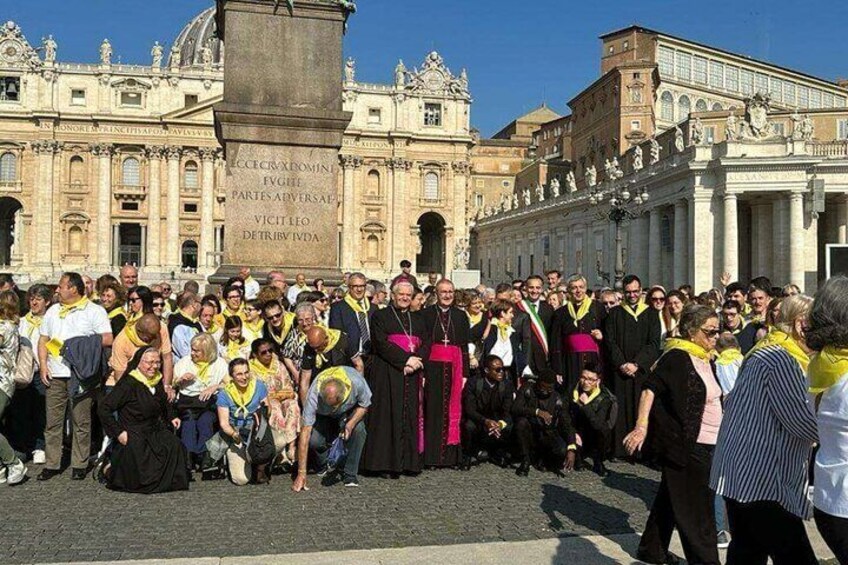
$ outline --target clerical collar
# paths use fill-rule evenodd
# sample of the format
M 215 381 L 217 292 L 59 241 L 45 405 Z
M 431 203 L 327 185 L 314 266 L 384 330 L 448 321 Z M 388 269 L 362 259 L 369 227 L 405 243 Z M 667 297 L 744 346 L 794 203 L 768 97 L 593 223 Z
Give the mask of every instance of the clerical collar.
M 451 306 L 445 307 L 438 305 L 439 309 L 444 313 L 448 312 L 451 308 Z

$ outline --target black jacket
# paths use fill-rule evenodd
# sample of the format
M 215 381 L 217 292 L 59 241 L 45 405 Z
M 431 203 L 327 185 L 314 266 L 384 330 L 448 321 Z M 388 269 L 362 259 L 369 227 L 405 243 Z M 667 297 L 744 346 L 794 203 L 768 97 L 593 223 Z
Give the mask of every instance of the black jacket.
M 180 310 L 168 316 L 168 325 L 169 337 L 173 338 L 174 330 L 179 326 L 186 325 L 196 329 L 200 333 L 204 332 L 199 322 L 191 320 L 184 316 Z
M 655 395 L 649 421 L 648 443 L 653 454 L 666 464 L 682 467 L 687 464 L 689 453 L 696 443 L 706 402 L 706 386 L 694 366 L 689 355 L 682 350 L 672 350 L 662 356 L 646 380 L 642 390 L 651 390 Z M 712 375 L 715 379 L 714 367 L 711 362 Z
M 462 397 L 463 415 L 466 419 L 482 425 L 486 419 L 498 421 L 503 421 L 507 423 L 505 430 L 512 429 L 512 409 L 515 390 L 513 384 L 507 380 L 503 380 L 490 388 L 484 377 L 480 377 L 468 382 L 464 388 Z
M 546 398 L 538 398 L 534 382 L 530 381 L 519 389 L 512 407 L 513 418 L 527 418 L 534 427 L 542 433 L 559 433 L 566 441 L 570 445 L 575 443 L 575 430 L 567 407 L 563 402 L 560 395 L 555 392 Z M 548 412 L 553 416 L 551 424 L 546 424 L 536 413 L 537 409 Z
M 349 357 L 353 357 L 360 351 L 361 331 L 357 314 L 346 301 L 342 300 L 332 305 L 329 317 L 329 327 L 344 332 L 347 337 L 347 352 Z M 378 309 L 366 299 L 364 299 L 369 305 L 368 309 L 369 327 L 370 332 L 370 320 L 373 315 Z M 362 352 L 367 355 L 372 352 L 370 350 Z
M 600 393 L 592 401 L 585 405 L 575 402 L 572 397 L 569 407 L 571 417 L 577 431 L 581 432 L 587 429 L 613 431 L 618 413 L 618 403 L 616 398 L 605 386 L 601 386 Z

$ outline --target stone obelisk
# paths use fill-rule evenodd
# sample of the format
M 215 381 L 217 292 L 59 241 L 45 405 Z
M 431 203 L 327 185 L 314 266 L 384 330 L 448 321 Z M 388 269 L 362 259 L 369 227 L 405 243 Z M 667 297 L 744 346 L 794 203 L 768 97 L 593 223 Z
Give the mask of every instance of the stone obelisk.
M 330 280 L 339 279 L 338 234 L 338 154 L 351 114 L 342 110 L 342 42 L 346 20 L 353 6 L 343 0 L 285 0 L 216 0 L 218 33 L 225 45 L 223 101 L 214 107 L 216 134 L 224 149 L 226 162 L 226 202 L 223 265 L 211 279 L 217 283 L 235 274 L 239 266 L 249 265 L 257 278 L 272 269 L 281 268 L 290 277 L 302 270 L 308 278 L 321 277 Z

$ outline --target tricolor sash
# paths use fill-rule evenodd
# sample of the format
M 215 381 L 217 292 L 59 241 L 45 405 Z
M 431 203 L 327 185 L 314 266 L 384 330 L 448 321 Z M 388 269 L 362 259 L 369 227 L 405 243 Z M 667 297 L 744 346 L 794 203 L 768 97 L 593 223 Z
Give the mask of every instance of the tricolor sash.
M 532 330 L 536 337 L 538 342 L 541 344 L 545 356 L 548 356 L 548 343 L 546 330 L 539 315 L 525 299 L 518 303 L 521 310 L 527 313 L 530 317 Z

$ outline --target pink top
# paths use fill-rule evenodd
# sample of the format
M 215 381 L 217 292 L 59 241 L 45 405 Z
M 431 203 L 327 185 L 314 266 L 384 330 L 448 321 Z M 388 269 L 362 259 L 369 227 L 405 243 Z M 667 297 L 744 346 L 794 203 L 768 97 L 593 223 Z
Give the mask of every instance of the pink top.
M 706 386 L 706 400 L 699 433 L 696 443 L 711 445 L 715 445 L 722 418 L 722 408 L 721 401 L 722 391 L 714 375 L 709 362 L 703 360 L 690 355 L 690 357 L 697 372 Z

